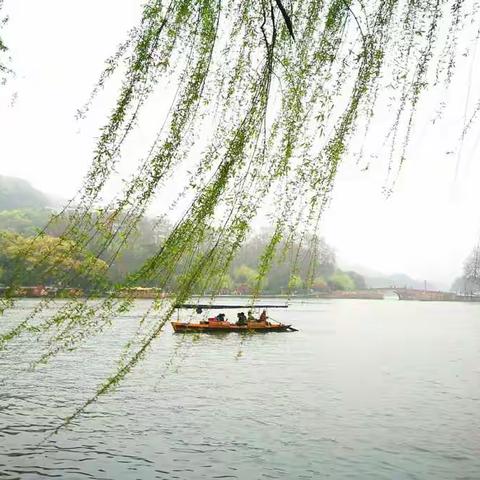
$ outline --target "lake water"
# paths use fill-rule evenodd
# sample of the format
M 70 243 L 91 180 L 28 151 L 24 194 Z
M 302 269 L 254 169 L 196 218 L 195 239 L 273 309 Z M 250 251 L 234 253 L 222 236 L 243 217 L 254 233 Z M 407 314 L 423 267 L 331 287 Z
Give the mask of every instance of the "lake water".
M 34 339 L 24 336 L 0 356 L 0 478 L 34 479 L 51 477 L 73 479 L 321 479 L 480 479 L 480 305 L 455 303 L 349 300 L 293 302 L 287 311 L 271 311 L 273 318 L 294 323 L 300 332 L 251 335 L 174 335 L 168 325 L 144 359 L 115 391 L 101 398 L 67 428 L 45 441 L 45 435 L 93 393 L 96 386 L 114 369 L 121 347 L 132 331 L 132 319 L 148 307 L 147 301 L 138 301 L 132 313 L 116 320 L 113 330 L 86 343 L 80 350 L 61 355 L 35 372 L 25 370 L 38 351 Z M 21 320 L 36 302 L 26 300 L 0 320 L 0 330 Z

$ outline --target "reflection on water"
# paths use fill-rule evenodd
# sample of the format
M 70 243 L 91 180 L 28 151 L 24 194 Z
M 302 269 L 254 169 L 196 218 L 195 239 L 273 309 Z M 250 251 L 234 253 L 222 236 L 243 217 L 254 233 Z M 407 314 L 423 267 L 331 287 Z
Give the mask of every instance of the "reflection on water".
M 78 351 L 61 355 L 34 373 L 26 369 L 35 357 L 35 348 L 26 337 L 19 340 L 15 349 L 0 353 L 0 478 L 191 479 L 233 478 L 242 479 L 346 479 L 480 479 L 480 305 L 437 303 L 334 300 L 294 303 L 288 311 L 274 312 L 276 320 L 292 322 L 299 332 L 248 336 L 230 335 L 174 336 L 169 325 L 153 346 L 146 360 L 112 393 L 90 406 L 87 412 L 55 436 L 45 441 L 46 434 L 91 395 L 97 385 L 113 370 L 124 342 L 135 328 L 131 318 L 142 314 L 149 302 L 138 301 L 134 311 L 116 321 L 113 331 L 91 340 Z M 11 312 L 1 320 L 1 330 L 19 320 L 19 312 Z M 23 301 L 23 316 L 35 303 Z

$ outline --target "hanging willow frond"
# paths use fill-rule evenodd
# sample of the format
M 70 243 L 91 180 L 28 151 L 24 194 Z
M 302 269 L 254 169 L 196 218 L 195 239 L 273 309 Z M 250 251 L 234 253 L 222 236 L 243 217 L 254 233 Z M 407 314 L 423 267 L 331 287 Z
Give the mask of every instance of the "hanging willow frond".
M 85 115 L 115 74 L 123 78 L 116 102 L 101 132 L 81 191 L 69 204 L 73 211 L 62 238 L 69 241 L 65 256 L 81 248 L 93 258 L 101 257 L 111 266 L 155 198 L 160 198 L 166 211 L 177 221 L 160 248 L 139 269 L 106 293 L 102 279 L 93 280 L 93 288 L 105 294 L 93 307 L 87 299 L 73 299 L 48 317 L 37 317 L 53 303 L 46 299 L 9 331 L 0 336 L 0 347 L 24 333 L 50 336 L 39 359 L 43 362 L 60 352 L 78 347 L 85 339 L 109 328 L 112 319 L 130 308 L 133 300 L 120 294 L 148 280 L 164 291 L 175 284 L 169 299 L 158 298 L 144 317 L 138 320 L 137 334 L 125 346 L 118 369 L 100 386 L 93 400 L 119 382 L 140 360 L 172 315 L 173 305 L 185 302 L 192 293 L 218 292 L 221 278 L 247 237 L 252 220 L 260 213 L 274 229 L 260 260 L 256 296 L 260 293 L 263 279 L 283 242 L 285 249 L 298 245 L 291 269 L 294 276 L 301 246 L 309 241 L 314 259 L 321 215 L 328 204 L 339 166 L 354 142 L 365 144 L 380 108 L 382 138 L 388 170 L 393 172 L 404 163 L 420 97 L 430 83 L 450 83 L 456 56 L 458 36 L 467 18 L 478 23 L 476 1 L 450 0 L 328 0 L 300 0 L 293 2 L 274 0 L 146 0 L 139 23 L 111 57 L 80 117 Z M 109 204 L 100 206 L 101 195 L 120 162 L 136 162 L 134 172 L 125 182 L 125 187 Z M 140 159 L 121 157 L 136 130 L 153 126 L 155 130 Z M 166 193 L 166 182 L 179 182 L 177 194 Z M 60 282 L 68 287 L 73 274 L 66 271 Z M 144 112 L 152 103 L 158 110 L 158 117 Z M 438 44 L 440 29 L 447 31 L 445 44 Z M 13 308 L 15 301 L 5 298 L 3 308 Z M 91 398 L 73 415 L 77 415 L 92 402 Z M 316 273 L 312 268 L 308 275 L 312 281 Z
M 5 84 L 10 76 L 12 76 L 13 72 L 8 66 L 9 59 L 7 56 L 8 52 L 8 48 L 6 44 L 3 39 L 3 33 L 2 31 L 8 21 L 8 16 L 2 16 L 3 0 L 0 0 L 0 86 Z

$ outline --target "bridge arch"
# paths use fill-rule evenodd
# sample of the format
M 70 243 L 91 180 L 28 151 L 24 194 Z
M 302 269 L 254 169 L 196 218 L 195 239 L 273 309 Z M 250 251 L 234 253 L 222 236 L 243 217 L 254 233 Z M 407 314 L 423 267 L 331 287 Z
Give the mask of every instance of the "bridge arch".
M 393 289 L 385 289 L 382 291 L 384 300 L 395 301 L 401 300 L 401 297 L 398 291 L 397 290 L 392 288 Z

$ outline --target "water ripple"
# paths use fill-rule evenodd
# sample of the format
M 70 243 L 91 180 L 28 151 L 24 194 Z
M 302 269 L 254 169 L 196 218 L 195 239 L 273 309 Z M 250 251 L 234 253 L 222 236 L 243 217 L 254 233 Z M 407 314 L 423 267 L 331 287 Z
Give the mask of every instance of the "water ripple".
M 152 348 L 148 357 L 115 391 L 94 404 L 73 423 L 45 442 L 45 437 L 94 392 L 103 379 L 115 368 L 119 352 L 136 325 L 132 321 L 145 310 L 146 302 L 138 302 L 136 310 L 116 320 L 113 329 L 74 352 L 64 354 L 35 372 L 24 369 L 37 357 L 41 342 L 32 350 L 29 338 L 22 339 L 1 354 L 0 415 L 0 478 L 14 479 L 59 478 L 198 480 L 218 478 L 255 479 L 314 479 L 425 480 L 480 479 L 480 410 L 477 405 L 480 398 L 480 325 L 478 311 L 470 306 L 404 302 L 308 301 L 276 315 L 280 321 L 295 318 L 296 334 L 253 336 L 243 343 L 237 335 L 192 338 L 173 336 L 168 329 Z M 0 328 L 19 322 L 12 311 Z M 25 316 L 35 303 L 31 301 L 19 302 Z M 236 357 L 240 347 L 244 355 Z

